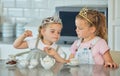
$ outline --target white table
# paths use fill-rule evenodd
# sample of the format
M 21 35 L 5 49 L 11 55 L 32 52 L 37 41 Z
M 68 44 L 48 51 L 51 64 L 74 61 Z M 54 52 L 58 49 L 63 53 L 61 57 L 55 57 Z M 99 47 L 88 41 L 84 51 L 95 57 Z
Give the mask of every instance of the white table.
M 39 67 L 32 69 L 25 68 L 13 67 L 6 67 L 4 63 L 5 62 L 0 61 L 0 76 L 120 76 L 120 68 L 116 69 L 114 69 L 106 68 L 100 65 L 86 65 L 72 66 L 64 65 L 60 63 L 56 63 L 50 70 L 45 70 L 44 68 L 40 67 Z

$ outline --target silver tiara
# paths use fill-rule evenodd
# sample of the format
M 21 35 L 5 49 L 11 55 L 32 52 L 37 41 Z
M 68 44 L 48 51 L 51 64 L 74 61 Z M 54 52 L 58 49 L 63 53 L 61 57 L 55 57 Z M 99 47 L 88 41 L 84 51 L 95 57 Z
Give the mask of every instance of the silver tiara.
M 43 18 L 42 25 L 50 23 L 58 23 L 62 24 L 62 22 L 60 18 L 58 17 L 48 17 L 44 19 Z

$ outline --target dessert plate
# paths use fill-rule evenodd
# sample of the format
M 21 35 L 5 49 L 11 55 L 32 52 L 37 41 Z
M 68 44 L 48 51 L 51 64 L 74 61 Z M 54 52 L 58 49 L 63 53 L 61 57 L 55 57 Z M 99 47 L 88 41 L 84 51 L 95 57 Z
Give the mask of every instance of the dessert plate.
M 17 65 L 15 64 L 6 64 L 6 67 L 15 67 Z
M 67 63 L 66 65 L 72 66 L 76 66 L 80 64 L 78 63 L 75 64 L 71 63 Z
M 12 67 L 16 66 L 17 62 L 18 61 L 12 60 L 6 60 L 5 62 L 5 66 L 8 67 Z

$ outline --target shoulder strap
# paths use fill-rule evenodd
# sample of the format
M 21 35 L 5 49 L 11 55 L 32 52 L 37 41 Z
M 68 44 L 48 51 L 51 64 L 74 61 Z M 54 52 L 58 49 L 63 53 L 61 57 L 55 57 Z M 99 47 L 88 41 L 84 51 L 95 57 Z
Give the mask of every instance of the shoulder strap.
M 35 48 L 39 47 L 38 46 L 39 40 L 39 34 L 36 41 Z
M 82 39 L 83 38 L 81 38 L 77 40 L 77 42 L 76 46 L 79 47 L 81 43 Z
M 76 49 L 75 47 L 75 51 L 77 51 L 81 44 L 82 38 L 81 38 L 77 40 L 76 40 L 75 45 Z
M 59 45 L 57 45 L 56 51 L 58 51 L 59 47 Z
M 93 48 L 95 45 L 100 39 L 100 37 L 96 37 L 96 38 L 92 40 L 90 47 L 91 48 Z
M 96 37 L 92 42 L 91 44 L 94 45 L 96 44 L 99 39 L 100 41 L 100 37 Z
M 93 48 L 94 46 L 97 42 L 98 41 L 100 40 L 100 37 L 96 37 L 96 38 L 92 40 L 91 44 L 89 49 Z M 78 49 L 81 43 L 82 39 L 82 38 L 78 40 L 77 41 L 77 45 L 76 43 L 77 48 L 76 51 Z

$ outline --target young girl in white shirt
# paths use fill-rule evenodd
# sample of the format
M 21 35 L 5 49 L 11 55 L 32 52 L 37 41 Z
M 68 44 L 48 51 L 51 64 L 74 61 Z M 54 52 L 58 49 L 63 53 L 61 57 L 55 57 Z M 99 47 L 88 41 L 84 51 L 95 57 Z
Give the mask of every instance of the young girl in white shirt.
M 59 39 L 60 38 L 60 34 L 62 29 L 62 23 L 60 18 L 56 17 L 50 17 L 43 19 L 42 23 L 39 28 L 39 34 L 37 38 L 34 38 L 29 40 L 25 40 L 25 38 L 30 37 L 32 37 L 32 31 L 28 30 L 27 30 L 15 40 L 13 45 L 14 45 L 15 48 L 22 49 L 28 48 L 32 49 L 33 52 L 36 48 L 38 50 L 39 48 L 39 52 L 37 52 L 42 54 L 37 58 L 41 57 L 45 57 L 46 55 L 50 55 L 51 53 L 49 52 L 48 54 L 48 51 L 43 51 L 46 50 L 53 49 L 57 52 L 55 52 L 56 54 L 55 56 L 51 55 L 52 57 L 56 59 L 56 61 L 63 63 L 67 63 L 68 61 L 69 60 L 65 60 L 65 56 L 66 56 L 64 52 L 56 43 Z M 31 55 L 30 57 L 32 57 Z

